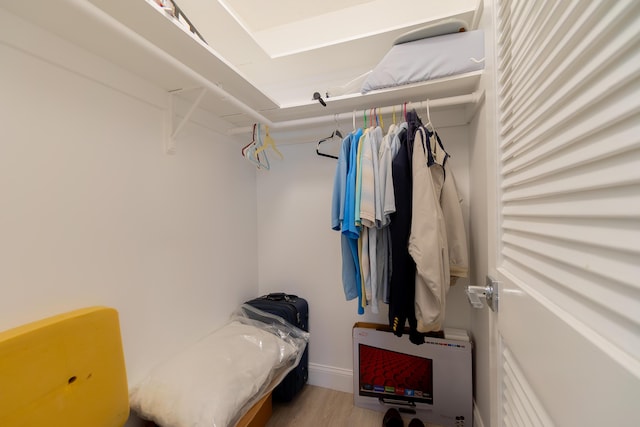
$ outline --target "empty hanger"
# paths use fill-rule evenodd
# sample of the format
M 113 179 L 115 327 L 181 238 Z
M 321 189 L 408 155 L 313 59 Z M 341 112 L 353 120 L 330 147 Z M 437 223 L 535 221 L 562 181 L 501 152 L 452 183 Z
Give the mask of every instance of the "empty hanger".
M 331 154 L 320 152 L 320 145 L 324 143 L 337 140 L 341 142 L 343 138 L 342 132 L 340 131 L 338 122 L 337 115 L 334 115 L 334 120 L 336 124 L 336 127 L 330 136 L 326 138 L 321 139 L 317 144 L 316 149 L 316 154 L 320 156 L 336 159 L 339 157 Z
M 259 150 L 264 146 L 263 140 L 261 134 L 261 127 L 260 123 L 258 123 L 254 133 L 253 140 L 246 148 L 243 153 L 245 158 L 255 165 L 258 168 L 263 168 L 269 170 L 270 166 L 267 154 L 263 152 L 261 157 L 259 154 Z
M 249 147 L 255 144 L 256 125 L 254 122 L 253 127 L 252 138 L 251 142 L 246 145 L 241 149 L 241 153 L 243 157 L 246 157 L 246 153 Z
M 274 140 L 270 135 L 268 126 L 265 126 L 265 135 L 262 146 L 260 147 L 256 150 L 256 154 L 258 154 L 264 151 L 265 149 L 270 148 L 282 159 L 285 157 L 283 155 L 277 148 Z

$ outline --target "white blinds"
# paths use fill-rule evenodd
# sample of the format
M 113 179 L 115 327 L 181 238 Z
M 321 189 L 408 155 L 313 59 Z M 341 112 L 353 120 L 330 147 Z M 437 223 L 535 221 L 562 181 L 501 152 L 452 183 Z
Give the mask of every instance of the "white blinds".
M 504 375 L 503 376 L 503 397 L 504 419 L 503 421 L 505 426 L 536 426 L 553 427 L 554 424 L 543 408 L 541 403 L 537 399 L 534 392 L 529 385 L 509 350 L 505 348 L 502 355 Z
M 499 136 L 501 168 L 501 270 L 515 281 L 523 283 L 573 318 L 590 334 L 609 347 L 606 351 L 640 377 L 640 169 L 640 2 L 634 0 L 612 1 L 554 1 L 500 0 L 498 4 L 498 56 Z

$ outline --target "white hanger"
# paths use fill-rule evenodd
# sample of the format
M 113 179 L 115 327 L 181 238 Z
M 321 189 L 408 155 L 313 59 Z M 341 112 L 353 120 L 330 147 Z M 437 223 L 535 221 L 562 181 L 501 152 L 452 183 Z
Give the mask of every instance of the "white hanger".
M 427 124 L 424 125 L 425 128 L 429 130 L 431 134 L 428 139 L 429 141 L 431 152 L 435 161 L 439 164 L 443 165 L 448 155 L 444 149 L 438 136 L 435 128 L 431 120 L 430 116 L 429 99 L 427 99 L 426 104 Z
M 435 128 L 432 123 L 431 120 L 430 116 L 429 99 L 427 99 L 426 102 L 426 107 L 427 123 L 425 124 L 425 128 L 426 128 L 432 132 L 435 132 Z

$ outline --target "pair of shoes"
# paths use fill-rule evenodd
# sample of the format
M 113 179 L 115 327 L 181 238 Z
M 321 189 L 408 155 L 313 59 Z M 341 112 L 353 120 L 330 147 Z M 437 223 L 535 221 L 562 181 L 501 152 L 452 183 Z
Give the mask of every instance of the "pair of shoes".
M 382 427 L 404 427 L 404 424 L 399 412 L 394 408 L 389 408 L 386 412 L 383 418 Z
M 384 416 L 382 426 L 385 427 L 404 427 L 404 423 L 402 418 L 399 412 L 395 408 L 391 408 L 387 410 Z M 413 418 L 409 423 L 408 427 L 425 427 L 423 422 L 417 418 Z

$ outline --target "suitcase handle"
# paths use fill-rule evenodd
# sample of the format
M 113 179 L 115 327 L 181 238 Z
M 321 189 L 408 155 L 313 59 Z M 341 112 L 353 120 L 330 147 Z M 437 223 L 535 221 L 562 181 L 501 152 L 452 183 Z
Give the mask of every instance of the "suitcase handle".
M 288 294 L 281 292 L 279 293 L 270 293 L 264 296 L 265 299 L 272 301 L 284 301 L 288 302 L 296 300 L 298 297 L 295 295 Z

